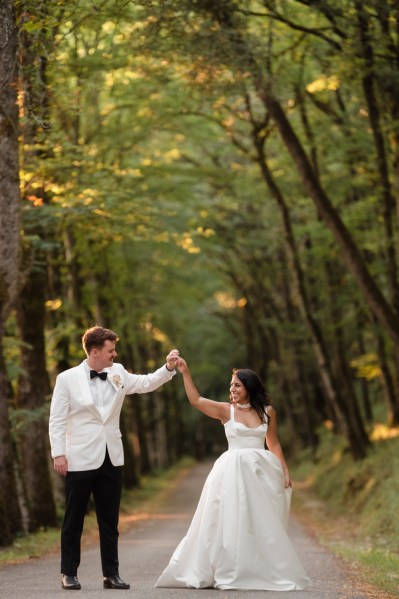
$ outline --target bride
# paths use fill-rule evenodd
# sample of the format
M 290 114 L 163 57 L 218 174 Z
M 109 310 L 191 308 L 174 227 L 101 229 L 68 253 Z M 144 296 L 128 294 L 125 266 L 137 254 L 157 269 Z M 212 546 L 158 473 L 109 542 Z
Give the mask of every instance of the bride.
M 177 367 L 182 374 L 186 393 L 191 404 L 206 415 L 223 422 L 229 448 L 217 459 L 206 481 L 193 519 L 186 535 L 175 550 L 168 565 L 156 583 L 155 587 L 184 587 L 199 588 L 268 590 L 287 591 L 304 589 L 310 581 L 300 562 L 286 531 L 289 515 L 292 488 L 288 469 L 278 437 L 276 415 L 261 381 L 255 372 L 247 369 L 234 369 L 230 387 L 230 403 L 213 401 L 200 396 L 193 382 L 185 360 L 180 357 Z M 269 450 L 265 451 L 265 439 Z

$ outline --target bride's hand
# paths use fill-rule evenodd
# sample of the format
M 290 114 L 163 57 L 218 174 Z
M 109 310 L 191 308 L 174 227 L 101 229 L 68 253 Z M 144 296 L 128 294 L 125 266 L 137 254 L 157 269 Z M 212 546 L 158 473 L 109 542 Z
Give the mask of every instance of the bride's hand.
M 183 358 L 179 357 L 178 362 L 177 360 L 176 366 L 178 370 L 181 374 L 187 373 L 188 371 L 188 367 L 186 362 Z
M 290 478 L 289 472 L 285 472 L 285 488 L 292 488 L 292 482 Z

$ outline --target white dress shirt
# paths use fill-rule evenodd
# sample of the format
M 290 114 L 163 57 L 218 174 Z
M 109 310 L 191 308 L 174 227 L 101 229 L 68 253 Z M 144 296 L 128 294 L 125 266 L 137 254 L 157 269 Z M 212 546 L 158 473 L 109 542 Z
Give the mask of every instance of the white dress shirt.
M 90 378 L 90 370 L 92 370 L 85 360 L 85 367 L 87 374 L 91 394 L 93 401 L 103 420 L 105 415 L 115 396 L 115 389 L 109 379 L 103 380 L 100 377 Z M 102 370 L 99 372 L 107 372 L 106 370 Z

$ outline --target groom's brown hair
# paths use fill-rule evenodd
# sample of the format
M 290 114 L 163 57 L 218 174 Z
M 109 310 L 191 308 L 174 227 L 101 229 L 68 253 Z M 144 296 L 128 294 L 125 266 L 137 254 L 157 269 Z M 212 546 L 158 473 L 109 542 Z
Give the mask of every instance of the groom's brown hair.
M 110 329 L 104 328 L 97 325 L 88 329 L 87 329 L 82 338 L 82 344 L 85 351 L 88 356 L 93 348 L 102 348 L 106 340 L 115 341 L 116 343 L 119 339 L 118 335 Z

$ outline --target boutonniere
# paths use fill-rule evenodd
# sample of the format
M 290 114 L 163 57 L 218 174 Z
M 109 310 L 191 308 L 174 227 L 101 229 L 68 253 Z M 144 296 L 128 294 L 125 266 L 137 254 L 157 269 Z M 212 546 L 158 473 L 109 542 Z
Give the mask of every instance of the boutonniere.
M 116 374 L 112 376 L 112 381 L 117 388 L 119 389 L 123 388 L 123 386 L 121 382 L 121 378 L 120 375 Z

